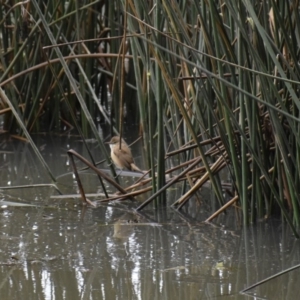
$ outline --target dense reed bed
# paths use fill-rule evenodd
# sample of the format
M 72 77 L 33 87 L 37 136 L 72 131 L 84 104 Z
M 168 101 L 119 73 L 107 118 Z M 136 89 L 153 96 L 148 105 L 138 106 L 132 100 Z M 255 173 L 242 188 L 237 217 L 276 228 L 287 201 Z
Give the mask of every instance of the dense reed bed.
M 152 176 L 151 188 L 158 204 L 163 201 L 166 188 L 170 181 L 164 174 L 174 166 L 168 158 L 176 156 L 181 173 L 198 158 L 197 167 L 204 167 L 200 173 L 181 175 L 187 184 L 183 192 L 183 200 L 173 204 L 185 203 L 209 179 L 221 207 L 225 205 L 224 185 L 218 173 L 225 167 L 232 181 L 230 204 L 237 203 L 242 207 L 244 224 L 280 211 L 294 230 L 300 223 L 299 199 L 300 189 L 299 163 L 300 158 L 299 117 L 299 52 L 300 34 L 299 1 L 212 0 L 192 1 L 142 1 L 134 0 L 112 1 L 43 1 L 33 0 L 16 3 L 10 0 L 0 4 L 1 18 L 1 114 L 4 120 L 3 130 L 25 135 L 28 140 L 31 132 L 48 131 L 67 131 L 75 127 L 84 138 L 90 133 L 96 138 L 102 150 L 109 159 L 97 127 L 97 122 L 110 124 L 111 130 L 122 134 L 124 118 L 134 120 L 140 126 L 140 133 L 143 137 L 148 166 L 158 176 Z

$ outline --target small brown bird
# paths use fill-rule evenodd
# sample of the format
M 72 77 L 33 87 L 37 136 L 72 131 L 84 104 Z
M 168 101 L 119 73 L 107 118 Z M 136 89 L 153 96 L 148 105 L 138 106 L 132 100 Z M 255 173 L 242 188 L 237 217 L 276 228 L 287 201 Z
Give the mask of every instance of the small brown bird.
M 111 151 L 111 156 L 112 160 L 116 166 L 118 168 L 122 170 L 125 169 L 132 171 L 135 171 L 143 173 L 143 171 L 138 168 L 134 163 L 134 160 L 130 149 L 126 142 L 122 139 L 121 140 L 121 146 L 120 143 L 120 138 L 119 136 L 115 136 L 107 143 L 110 145 Z

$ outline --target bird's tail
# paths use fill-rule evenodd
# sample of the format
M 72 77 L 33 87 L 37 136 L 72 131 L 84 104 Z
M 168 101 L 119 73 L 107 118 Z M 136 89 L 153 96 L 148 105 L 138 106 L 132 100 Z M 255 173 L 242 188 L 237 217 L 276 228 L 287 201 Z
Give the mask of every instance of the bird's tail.
M 133 162 L 131 165 L 131 170 L 134 171 L 139 172 L 144 174 L 145 173 L 147 172 L 143 171 L 137 167 Z

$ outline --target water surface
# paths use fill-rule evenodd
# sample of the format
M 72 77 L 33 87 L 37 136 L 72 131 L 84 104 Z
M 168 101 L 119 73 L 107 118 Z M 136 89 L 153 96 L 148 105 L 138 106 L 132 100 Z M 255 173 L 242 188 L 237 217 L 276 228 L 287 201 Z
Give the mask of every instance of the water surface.
M 113 203 L 109 205 L 103 205 L 95 209 L 83 207 L 79 198 L 60 198 L 55 188 L 49 187 L 2 189 L 0 204 L 0 299 L 142 299 L 297 299 L 300 289 L 298 282 L 299 269 L 295 270 L 271 280 L 250 290 L 248 296 L 240 294 L 240 291 L 263 279 L 300 263 L 299 241 L 295 239 L 287 226 L 278 220 L 270 220 L 245 228 L 241 227 L 235 211 L 221 216 L 211 224 L 202 223 L 212 212 L 212 198 L 208 190 L 203 191 L 199 199 L 194 198 L 186 208 L 180 213 L 170 208 L 158 210 L 149 207 L 139 214 L 132 212 L 137 203 L 130 201 Z M 2 143 L 0 176 L 2 187 L 49 183 L 51 181 L 32 151 L 29 145 L 19 142 Z M 77 185 L 73 178 L 66 150 L 72 148 L 87 157 L 82 144 L 75 138 L 47 138 L 39 138 L 38 144 L 47 162 L 58 179 L 59 187 L 64 194 L 71 195 L 78 193 Z M 81 175 L 86 193 L 94 193 L 101 191 L 97 177 L 89 173 Z M 91 144 L 96 160 L 101 160 L 101 152 Z M 168 195 L 174 200 L 179 191 L 171 190 Z M 122 182 L 125 187 L 127 179 Z

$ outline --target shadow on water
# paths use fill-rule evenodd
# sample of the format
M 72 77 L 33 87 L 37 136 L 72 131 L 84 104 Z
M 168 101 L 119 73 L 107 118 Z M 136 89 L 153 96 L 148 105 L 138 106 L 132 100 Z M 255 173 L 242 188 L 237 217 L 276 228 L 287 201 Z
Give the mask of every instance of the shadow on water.
M 0 204 L 0 239 L 1 243 L 0 260 L 0 299 L 184 299 L 297 299 L 300 289 L 297 279 L 300 271 L 298 269 L 278 277 L 248 291 L 248 295 L 241 295 L 240 291 L 263 279 L 300 263 L 299 241 L 294 238 L 288 227 L 277 220 L 271 220 L 245 228 L 240 228 L 234 211 L 221 217 L 213 224 L 200 223 L 212 212 L 206 200 L 210 200 L 210 193 L 203 193 L 201 205 L 196 201 L 190 203 L 183 212 L 179 213 L 169 208 L 165 210 L 156 210 L 149 208 L 140 214 L 131 213 L 127 208 L 136 207 L 136 203 L 130 202 L 104 205 L 95 209 L 83 208 L 79 199 L 56 199 L 57 192 L 51 186 L 10 190 L 2 189 Z M 1 160 L 0 179 L 3 187 L 37 183 L 49 183 L 48 178 L 28 145 L 20 143 L 10 143 L 0 152 Z M 54 148 L 47 142 L 39 141 L 39 146 L 53 171 L 59 178 L 59 185 L 64 193 L 73 194 L 77 192 L 77 187 L 72 176 L 66 152 L 70 147 L 87 157 L 82 144 L 73 139 L 65 139 L 53 138 Z M 83 183 L 87 192 L 96 192 L 100 188 L 96 176 L 89 174 L 82 174 Z M 177 191 L 171 191 L 174 200 Z M 98 154 L 96 160 L 101 160 L 101 154 Z

